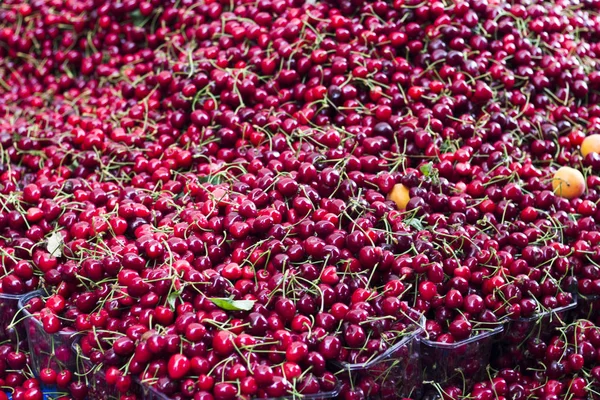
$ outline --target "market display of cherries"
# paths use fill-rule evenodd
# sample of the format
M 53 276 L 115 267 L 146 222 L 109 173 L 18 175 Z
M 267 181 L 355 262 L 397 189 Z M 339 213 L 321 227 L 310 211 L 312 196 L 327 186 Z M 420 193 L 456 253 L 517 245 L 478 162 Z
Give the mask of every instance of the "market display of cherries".
M 5 0 L 0 3 L 0 266 L 0 400 L 95 400 L 372 399 L 577 400 L 600 399 L 600 2 L 595 0 L 376 0 Z

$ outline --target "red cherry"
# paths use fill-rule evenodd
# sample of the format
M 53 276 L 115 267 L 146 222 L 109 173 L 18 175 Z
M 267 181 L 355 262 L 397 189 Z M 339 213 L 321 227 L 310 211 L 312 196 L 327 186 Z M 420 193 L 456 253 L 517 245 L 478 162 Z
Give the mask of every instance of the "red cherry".
M 464 305 L 465 311 L 470 312 L 468 313 L 477 314 L 484 310 L 485 305 L 483 299 L 479 295 L 471 294 L 466 296 L 463 303 Z
M 433 299 L 437 294 L 437 288 L 434 283 L 433 283 L 429 281 L 424 281 L 419 284 L 419 292 L 422 297 L 424 300 L 429 301 Z
M 327 360 L 331 360 L 335 359 L 339 356 L 342 346 L 341 342 L 339 338 L 335 336 L 325 336 L 319 344 L 319 353 Z
M 234 340 L 234 336 L 231 332 L 227 331 L 218 331 L 213 337 L 213 348 L 219 355 L 226 356 L 232 354 L 234 351 L 235 345 Z
M 236 398 L 238 394 L 238 389 L 233 385 L 229 383 L 219 383 L 214 386 L 213 393 L 216 400 L 232 400 Z
M 53 334 L 59 332 L 61 328 L 61 325 L 60 320 L 56 315 L 50 314 L 42 316 L 41 320 L 44 331 L 49 334 Z
M 356 348 L 360 348 L 365 342 L 367 337 L 365 332 L 361 326 L 354 324 L 350 324 L 345 330 L 344 334 L 344 338 L 349 347 Z
M 448 308 L 456 309 L 462 307 L 463 303 L 463 296 L 458 290 L 452 289 L 446 294 L 445 301 L 445 303 Z
M 449 326 L 449 330 L 452 335 L 458 340 L 462 340 L 467 338 L 471 335 L 472 329 L 472 324 L 464 318 L 461 317 L 451 322 Z
M 290 345 L 286 350 L 286 359 L 292 362 L 299 363 L 305 359 L 308 354 L 308 346 L 302 342 L 297 341 L 290 344 Z
M 189 359 L 185 356 L 181 354 L 175 354 L 170 357 L 168 364 L 168 373 L 170 378 L 175 379 L 181 379 L 189 372 L 191 368 L 191 364 Z
M 45 368 L 40 371 L 40 379 L 44 384 L 49 385 L 53 385 L 56 383 L 57 375 L 56 371 L 50 368 Z
M 59 388 L 66 388 L 69 384 L 71 382 L 72 376 L 71 372 L 67 370 L 63 370 L 59 372 L 58 373 L 56 379 L 56 383 Z
M 24 396 L 24 400 L 42 400 L 44 397 L 42 390 L 39 388 L 31 388 L 26 390 Z

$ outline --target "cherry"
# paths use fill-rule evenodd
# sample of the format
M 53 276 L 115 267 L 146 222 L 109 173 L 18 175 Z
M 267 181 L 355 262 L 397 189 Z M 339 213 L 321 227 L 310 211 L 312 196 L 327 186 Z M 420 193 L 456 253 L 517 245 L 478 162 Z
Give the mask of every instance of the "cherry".
M 78 382 L 72 382 L 69 386 L 69 390 L 72 396 L 76 399 L 85 399 L 86 396 L 88 392 L 88 388 L 84 382 L 80 381 Z
M 419 284 L 419 292 L 423 299 L 428 301 L 433 299 L 436 295 L 437 294 L 437 290 L 436 285 L 429 281 L 424 281 Z
M 191 367 L 191 364 L 188 358 L 180 354 L 175 354 L 170 357 L 168 364 L 168 372 L 169 376 L 173 379 L 180 379 L 186 375 L 189 371 Z
M 577 371 L 581 370 L 583 367 L 585 362 L 584 357 L 580 354 L 574 353 L 576 354 L 571 354 L 568 359 L 569 365 L 570 366 L 572 370 Z
M 42 390 L 39 388 L 30 388 L 25 391 L 24 396 L 24 400 L 39 400 L 43 399 L 44 396 Z
M 66 388 L 69 384 L 70 383 L 72 378 L 72 374 L 70 371 L 66 370 L 61 370 L 63 371 L 58 372 L 56 379 L 56 383 L 59 388 Z
M 237 397 L 238 392 L 235 386 L 231 384 L 227 383 L 220 383 L 216 384 L 213 391 L 215 399 L 222 400 L 231 400 Z
M 345 329 L 344 336 L 346 343 L 350 346 L 354 348 L 359 348 L 365 343 L 366 339 L 366 334 L 364 330 L 358 325 L 352 324 Z
M 56 383 L 57 377 L 57 372 L 50 368 L 45 368 L 40 371 L 40 379 L 44 384 L 49 385 L 53 385 Z
M 463 297 L 462 295 L 459 291 L 452 289 L 446 294 L 445 300 L 446 306 L 450 308 L 458 308 L 462 306 L 463 302 Z
M 121 337 L 114 342 L 112 347 L 114 351 L 117 355 L 126 356 L 130 355 L 134 352 L 135 348 L 135 343 L 128 337 Z
M 298 363 L 302 361 L 307 357 L 308 353 L 308 346 L 304 343 L 295 341 L 297 342 L 291 342 L 290 346 L 286 350 L 286 359 L 289 361 Z
M 325 336 L 319 344 L 319 352 L 324 358 L 329 360 L 336 359 L 339 355 L 341 350 L 341 346 L 342 346 L 341 342 L 338 337 L 332 336 Z
M 471 313 L 476 314 L 480 312 L 484 309 L 484 303 L 483 299 L 479 296 L 475 294 L 471 294 L 471 295 L 466 296 L 464 300 L 464 307 L 467 312 Z
M 228 331 L 219 331 L 213 338 L 213 347 L 215 351 L 219 354 L 224 355 L 229 355 L 233 353 L 235 347 L 233 334 Z
M 19 370 L 24 368 L 27 362 L 27 357 L 25 353 L 23 352 L 9 352 L 6 358 L 6 361 L 8 365 L 11 369 Z

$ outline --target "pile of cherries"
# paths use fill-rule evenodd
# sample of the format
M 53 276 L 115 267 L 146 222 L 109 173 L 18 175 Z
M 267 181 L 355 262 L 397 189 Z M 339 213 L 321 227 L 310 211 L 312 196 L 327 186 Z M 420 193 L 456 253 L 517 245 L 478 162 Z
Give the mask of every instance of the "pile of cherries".
M 78 347 L 77 357 L 102 372 L 120 400 L 143 398 L 139 388 L 149 386 L 173 399 L 226 400 L 338 393 L 341 399 L 392 398 L 385 379 L 354 379 L 339 372 L 350 365 L 369 363 L 412 334 L 424 316 L 423 337 L 444 345 L 469 340 L 498 327 L 518 326 L 579 302 L 581 309 L 564 315 L 544 333 L 499 341 L 504 350 L 493 353 L 488 380 L 467 391 L 440 381 L 428 383 L 446 398 L 596 398 L 600 392 L 597 305 L 600 288 L 600 2 L 591 0 L 461 0 L 456 2 L 421 0 L 203 0 L 4 0 L 0 10 L 0 298 L 44 290 L 25 304 L 51 345 L 65 354 Z M 30 372 L 67 399 L 84 400 L 88 395 L 90 374 L 42 362 L 40 371 L 26 371 L 31 362 L 15 360 L 12 347 L 0 352 L 0 378 L 15 400 L 38 400 L 37 385 Z M 0 318 L 0 336 L 13 346 L 22 313 Z M 58 344 L 52 338 L 67 335 L 73 340 Z

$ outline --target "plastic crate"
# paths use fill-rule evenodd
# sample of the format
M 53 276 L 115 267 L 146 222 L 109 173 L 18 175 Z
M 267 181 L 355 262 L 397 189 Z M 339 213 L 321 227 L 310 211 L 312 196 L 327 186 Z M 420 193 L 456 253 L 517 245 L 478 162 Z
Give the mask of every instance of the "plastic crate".
M 106 382 L 106 376 L 101 366 L 96 366 L 88 359 L 81 355 L 78 340 L 76 340 L 72 345 L 72 350 L 74 354 L 76 365 L 75 370 L 80 379 L 85 379 L 88 387 L 88 394 L 86 400 L 120 400 L 121 394 L 114 386 L 109 386 Z
M 32 369 L 35 375 L 39 375 L 40 371 L 45 368 L 51 368 L 57 371 L 65 369 L 74 370 L 75 364 L 75 357 L 71 349 L 73 343 L 75 339 L 76 332 L 66 332 L 62 331 L 54 334 L 49 334 L 45 332 L 40 321 L 34 317 L 25 307 L 29 300 L 36 297 L 42 296 L 42 292 L 33 292 L 22 297 L 19 301 L 19 306 L 22 311 L 23 316 L 23 324 L 27 337 L 32 363 Z
M 594 295 L 592 296 L 580 296 L 578 299 L 575 314 L 577 318 L 587 319 L 595 323 L 600 323 L 600 295 Z
M 114 386 L 110 387 L 106 382 L 104 371 L 100 367 L 95 367 L 91 361 L 84 357 L 77 355 L 81 354 L 77 341 L 73 343 L 72 348 L 77 360 L 77 374 L 86 376 L 88 383 L 88 394 L 86 400 L 119 400 L 121 395 Z M 140 382 L 139 379 L 135 379 L 131 394 L 135 394 L 138 399 L 149 400 L 170 400 L 170 397 L 160 392 L 150 385 Z M 341 390 L 341 385 L 338 381 L 338 384 L 334 390 L 311 395 L 299 396 L 293 396 L 265 399 L 266 400 L 325 400 L 337 398 Z
M 420 398 L 422 394 L 423 375 L 421 366 L 420 347 L 420 337 L 424 331 L 425 318 L 421 316 L 419 321 L 414 323 L 404 337 L 384 352 L 366 363 L 354 364 L 343 362 L 334 362 L 344 380 L 349 380 L 351 386 L 358 384 L 361 379 L 371 379 L 379 384 L 379 394 L 370 393 L 368 398 L 372 399 L 376 398 L 389 399 L 411 398 L 416 399 Z
M 342 385 L 339 381 L 334 390 L 315 394 L 291 396 L 287 396 L 272 398 L 264 398 L 256 397 L 256 400 L 324 400 L 337 399 L 340 393 Z M 160 392 L 151 386 L 138 381 L 139 390 L 138 397 L 139 399 L 148 400 L 170 400 L 170 397 Z
M 63 390 L 59 390 L 53 387 L 47 386 L 43 386 L 41 387 L 43 394 L 43 400 L 52 400 L 65 395 L 68 394 Z M 9 400 L 12 400 L 12 392 L 8 391 L 4 393 L 8 394 L 7 395 Z
M 335 389 L 331 391 L 323 392 L 315 394 L 310 394 L 299 396 L 301 395 L 293 396 L 284 396 L 284 397 L 261 399 L 264 400 L 322 400 L 337 399 L 342 387 L 339 381 Z M 256 400 L 260 399 L 258 396 Z
M 87 400 L 119 400 L 122 395 L 113 385 L 112 387 L 107 384 L 104 372 L 102 369 L 98 368 L 96 369 L 91 369 L 87 376 L 88 392 L 87 396 Z
M 145 400 L 170 400 L 170 397 L 160 392 L 151 386 L 140 382 L 138 381 L 141 393 L 140 392 L 141 397 L 139 397 Z
M 0 342 L 4 343 L 8 341 L 15 344 L 21 342 L 26 342 L 26 338 L 27 338 L 24 325 L 20 319 L 24 316 L 19 313 L 19 301 L 24 297 L 30 294 L 16 295 L 1 293 L 0 296 Z
M 568 319 L 571 312 L 578 306 L 578 298 L 574 296 L 572 304 L 536 314 L 532 317 L 515 319 L 515 320 L 506 320 L 504 333 L 502 339 L 503 343 L 514 344 L 519 345 L 529 338 L 533 336 L 543 339 L 548 338 L 552 335 L 553 330 L 558 327 L 563 326 Z
M 471 388 L 474 383 L 483 378 L 487 366 L 489 362 L 493 344 L 500 336 L 505 328 L 501 325 L 467 339 L 453 343 L 442 343 L 425 339 L 421 340 L 422 361 L 426 380 L 442 384 L 454 384 Z

